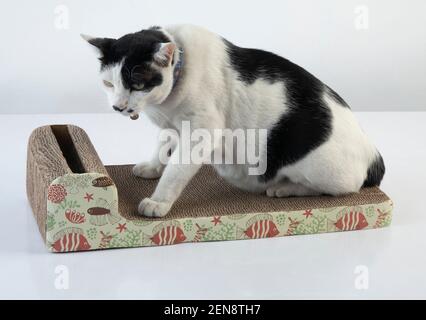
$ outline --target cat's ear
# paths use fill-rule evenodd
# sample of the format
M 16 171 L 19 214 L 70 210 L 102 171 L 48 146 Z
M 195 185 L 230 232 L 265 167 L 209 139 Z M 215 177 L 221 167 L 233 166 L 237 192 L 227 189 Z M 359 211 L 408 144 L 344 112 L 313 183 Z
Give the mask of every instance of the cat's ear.
M 173 59 L 173 56 L 176 49 L 176 45 L 171 42 L 167 42 L 169 43 L 161 43 L 159 46 L 158 50 L 154 55 L 154 62 L 158 65 L 162 67 L 166 67 L 169 66 Z
M 105 54 L 116 40 L 115 39 L 107 38 L 100 38 L 89 36 L 90 35 L 81 34 L 80 36 L 90 44 L 93 49 L 94 49 L 98 56 L 104 56 Z

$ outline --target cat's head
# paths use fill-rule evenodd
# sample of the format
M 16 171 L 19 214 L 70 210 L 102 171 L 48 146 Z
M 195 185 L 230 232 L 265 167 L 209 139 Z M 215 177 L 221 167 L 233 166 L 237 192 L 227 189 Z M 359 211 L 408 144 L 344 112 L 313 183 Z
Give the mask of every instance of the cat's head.
M 110 106 L 116 111 L 126 116 L 136 115 L 148 104 L 152 105 L 161 104 L 170 93 L 173 87 L 173 76 L 174 66 L 179 56 L 178 51 L 170 35 L 158 27 L 157 27 L 126 35 L 118 39 L 104 38 L 99 38 L 83 35 L 81 36 L 96 49 L 101 65 L 100 74 L 103 86 L 108 98 Z

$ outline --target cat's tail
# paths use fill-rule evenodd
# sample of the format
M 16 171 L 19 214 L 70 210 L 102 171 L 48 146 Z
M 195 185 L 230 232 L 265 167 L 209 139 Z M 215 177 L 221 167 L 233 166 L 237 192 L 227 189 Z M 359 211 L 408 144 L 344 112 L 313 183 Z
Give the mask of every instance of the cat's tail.
M 367 172 L 367 176 L 363 184 L 363 187 L 367 187 L 380 186 L 380 184 L 382 180 L 385 173 L 385 167 L 383 159 L 380 153 L 378 152 L 377 151 L 377 155 L 373 162 L 371 163 L 369 168 Z

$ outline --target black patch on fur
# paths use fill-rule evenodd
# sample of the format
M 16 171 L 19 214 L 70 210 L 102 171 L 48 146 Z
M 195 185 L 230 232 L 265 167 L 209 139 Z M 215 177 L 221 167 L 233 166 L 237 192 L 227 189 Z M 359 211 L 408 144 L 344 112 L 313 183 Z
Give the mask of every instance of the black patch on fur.
M 87 41 L 94 46 L 101 50 L 102 52 L 106 52 L 109 51 L 112 45 L 116 40 L 115 39 L 107 38 L 94 38 Z M 101 62 L 103 61 L 100 58 Z
M 378 156 L 373 162 L 370 166 L 367 172 L 367 176 L 363 184 L 363 187 L 367 187 L 380 186 L 380 184 L 382 180 L 385 173 L 385 167 L 383 159 L 381 155 L 379 154 Z
M 310 101 L 306 100 L 304 104 L 302 104 L 297 107 L 292 107 L 288 112 L 283 115 L 279 121 L 270 131 L 268 135 L 267 152 L 267 169 L 261 179 L 267 181 L 275 177 L 278 170 L 285 166 L 292 164 L 302 159 L 312 151 L 326 141 L 331 133 L 331 122 L 332 116 L 330 110 L 320 102 L 314 100 Z
M 162 83 L 162 77 L 160 73 L 151 67 L 154 55 L 158 50 L 160 43 L 170 42 L 169 38 L 157 28 L 150 29 L 126 35 L 116 40 L 112 39 L 94 39 L 99 45 L 94 44 L 104 53 L 100 59 L 101 63 L 101 69 L 120 62 L 124 59 L 122 71 L 123 84 L 126 89 L 133 90 L 133 85 L 144 85 L 144 91 L 148 91 Z
M 323 94 L 327 87 L 311 74 L 302 68 L 286 59 L 272 53 L 260 50 L 240 48 L 225 40 L 231 63 L 231 67 L 238 72 L 240 80 L 248 85 L 252 84 L 259 78 L 272 82 L 284 81 L 286 86 L 286 95 L 288 99 L 287 110 L 275 125 L 268 133 L 267 152 L 267 169 L 264 175 L 260 176 L 260 180 L 267 181 L 275 177 L 278 170 L 285 166 L 292 164 L 300 160 L 327 140 L 331 133 L 331 126 L 332 116 L 331 112 L 323 100 Z M 283 112 L 286 107 L 283 101 Z
M 135 65 L 130 61 L 125 60 L 122 71 L 121 72 L 123 80 L 123 86 L 131 91 L 136 91 L 136 89 L 132 87 L 135 85 L 143 85 L 143 89 L 140 91 L 149 91 L 156 86 L 160 85 L 163 79 L 161 74 L 157 70 L 153 69 L 149 63 L 143 63 Z

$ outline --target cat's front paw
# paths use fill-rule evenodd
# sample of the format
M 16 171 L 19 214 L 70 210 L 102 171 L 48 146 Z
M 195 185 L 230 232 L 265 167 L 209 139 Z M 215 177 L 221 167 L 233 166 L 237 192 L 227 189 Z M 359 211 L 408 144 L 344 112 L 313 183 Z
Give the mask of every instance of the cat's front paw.
M 153 163 L 149 162 L 142 162 L 142 163 L 135 165 L 132 170 L 133 174 L 139 177 L 141 177 L 147 179 L 156 179 L 160 178 L 163 172 L 164 168 L 164 166 L 160 164 L 158 165 L 154 165 Z
M 153 200 L 149 198 L 144 198 L 140 203 L 138 208 L 138 212 L 142 215 L 149 217 L 163 217 L 167 214 L 170 209 L 172 205 L 171 203 L 167 202 L 161 202 Z

